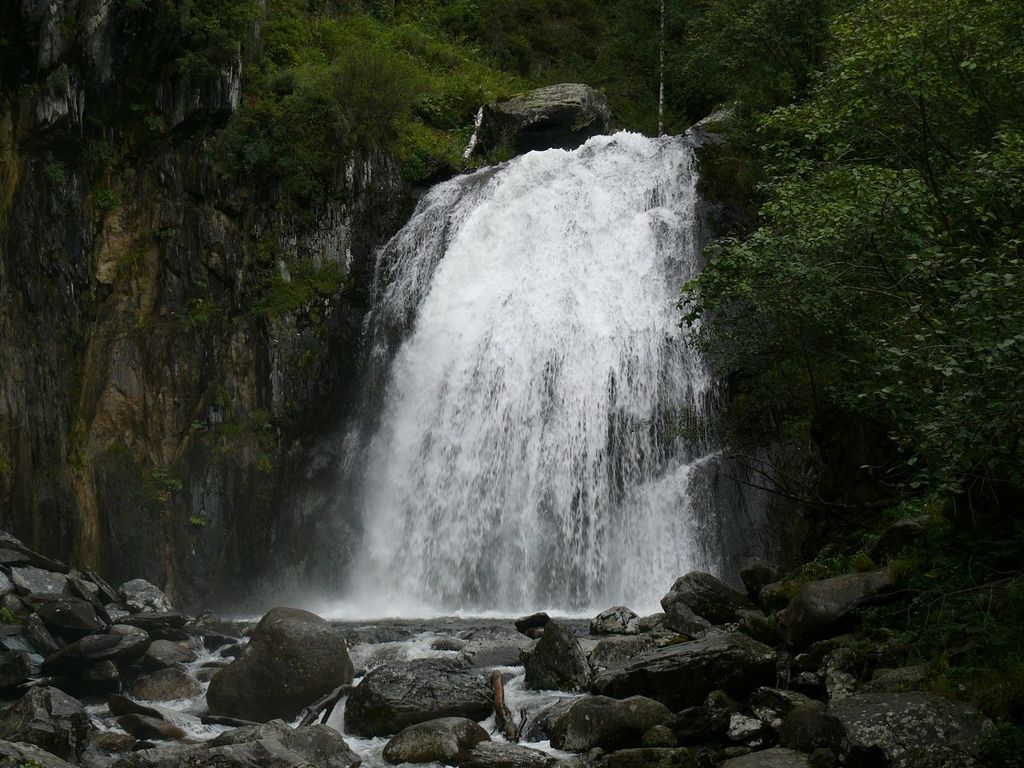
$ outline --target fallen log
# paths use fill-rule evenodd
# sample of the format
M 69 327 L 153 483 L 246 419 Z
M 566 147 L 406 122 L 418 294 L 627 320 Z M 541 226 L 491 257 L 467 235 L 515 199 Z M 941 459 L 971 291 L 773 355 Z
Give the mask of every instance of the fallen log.
M 310 705 L 303 710 L 300 722 L 300 727 L 311 725 L 320 718 L 321 713 L 325 713 L 321 722 L 326 722 L 329 718 L 334 708 L 339 700 L 350 693 L 354 689 L 350 683 L 339 687 L 328 694 L 319 700 Z
M 504 685 L 500 671 L 493 671 L 491 677 L 491 684 L 493 695 L 496 725 L 507 741 L 514 743 L 518 742 L 520 737 L 520 726 L 516 724 L 515 720 L 505 701 Z

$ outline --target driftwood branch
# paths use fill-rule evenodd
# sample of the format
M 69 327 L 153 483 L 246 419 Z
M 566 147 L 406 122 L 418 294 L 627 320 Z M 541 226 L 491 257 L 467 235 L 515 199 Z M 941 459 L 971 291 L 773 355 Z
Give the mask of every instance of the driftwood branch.
M 508 742 L 518 742 L 520 737 L 520 729 L 506 703 L 503 680 L 500 671 L 493 671 L 491 677 L 491 685 L 492 686 L 496 725 Z
M 256 726 L 261 724 L 258 722 L 224 716 L 208 715 L 201 717 L 201 723 L 209 725 L 219 725 L 232 727 L 236 728 L 239 727 Z
M 343 697 L 348 695 L 352 691 L 353 687 L 350 683 L 339 687 L 322 698 L 305 708 L 302 713 L 302 717 L 300 723 L 300 727 L 311 725 L 320 718 L 321 713 L 325 713 L 323 717 L 324 722 L 329 719 L 337 702 Z

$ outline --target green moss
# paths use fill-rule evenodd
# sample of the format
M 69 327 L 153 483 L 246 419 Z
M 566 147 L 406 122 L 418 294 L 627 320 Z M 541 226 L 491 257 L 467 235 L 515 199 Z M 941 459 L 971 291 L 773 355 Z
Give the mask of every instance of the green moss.
M 115 209 L 119 206 L 120 202 L 116 192 L 109 188 L 98 188 L 93 190 L 92 195 L 93 204 L 98 211 L 103 212 L 107 212 Z
M 311 305 L 318 300 L 325 301 L 335 299 L 344 287 L 346 280 L 342 267 L 333 261 L 319 266 L 308 260 L 304 260 L 293 266 L 287 278 L 277 270 L 266 283 L 262 297 L 254 304 L 253 312 L 256 316 L 277 319 L 299 311 L 311 311 L 315 309 Z
M 61 187 L 66 181 L 66 172 L 62 163 L 55 161 L 47 165 L 43 171 L 43 175 L 54 184 Z

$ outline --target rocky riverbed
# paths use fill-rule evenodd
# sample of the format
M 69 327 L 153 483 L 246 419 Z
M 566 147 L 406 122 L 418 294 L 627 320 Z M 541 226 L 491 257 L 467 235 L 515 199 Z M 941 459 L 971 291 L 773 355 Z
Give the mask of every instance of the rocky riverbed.
M 905 665 L 905 651 L 894 637 L 853 634 L 857 607 L 891 598 L 892 583 L 885 569 L 807 583 L 789 597 L 783 572 L 771 563 L 752 561 L 744 571 L 743 592 L 703 572 L 681 575 L 662 600 L 663 613 L 642 617 L 619 605 L 585 622 L 537 614 L 516 620 L 443 619 L 334 624 L 305 611 L 278 607 L 253 623 L 179 614 L 158 586 L 136 579 L 114 587 L 89 569 L 78 571 L 34 552 L 9 535 L 0 534 L 0 685 L 6 702 L 0 711 L 0 768 L 225 766 L 279 768 L 441 764 L 469 768 L 727 768 L 921 768 L 975 766 L 978 743 L 988 722 L 958 702 L 924 691 L 922 669 Z

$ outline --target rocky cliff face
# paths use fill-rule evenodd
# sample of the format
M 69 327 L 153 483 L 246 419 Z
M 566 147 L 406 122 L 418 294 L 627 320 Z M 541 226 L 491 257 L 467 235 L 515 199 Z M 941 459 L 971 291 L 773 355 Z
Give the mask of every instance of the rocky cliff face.
M 341 158 L 330 192 L 306 211 L 279 207 L 272 190 L 249 190 L 216 174 L 209 149 L 210 137 L 238 105 L 243 91 L 241 55 L 217 61 L 213 71 L 184 74 L 174 66 L 176 41 L 150 18 L 111 1 L 24 1 L 0 12 L 6 38 L 0 110 L 0 522 L 39 550 L 98 568 L 112 579 L 143 575 L 189 604 L 216 601 L 271 570 L 278 559 L 302 564 L 316 521 L 296 511 L 293 500 L 315 481 L 317 441 L 345 403 L 375 247 L 400 226 L 409 198 L 395 162 L 383 154 Z

